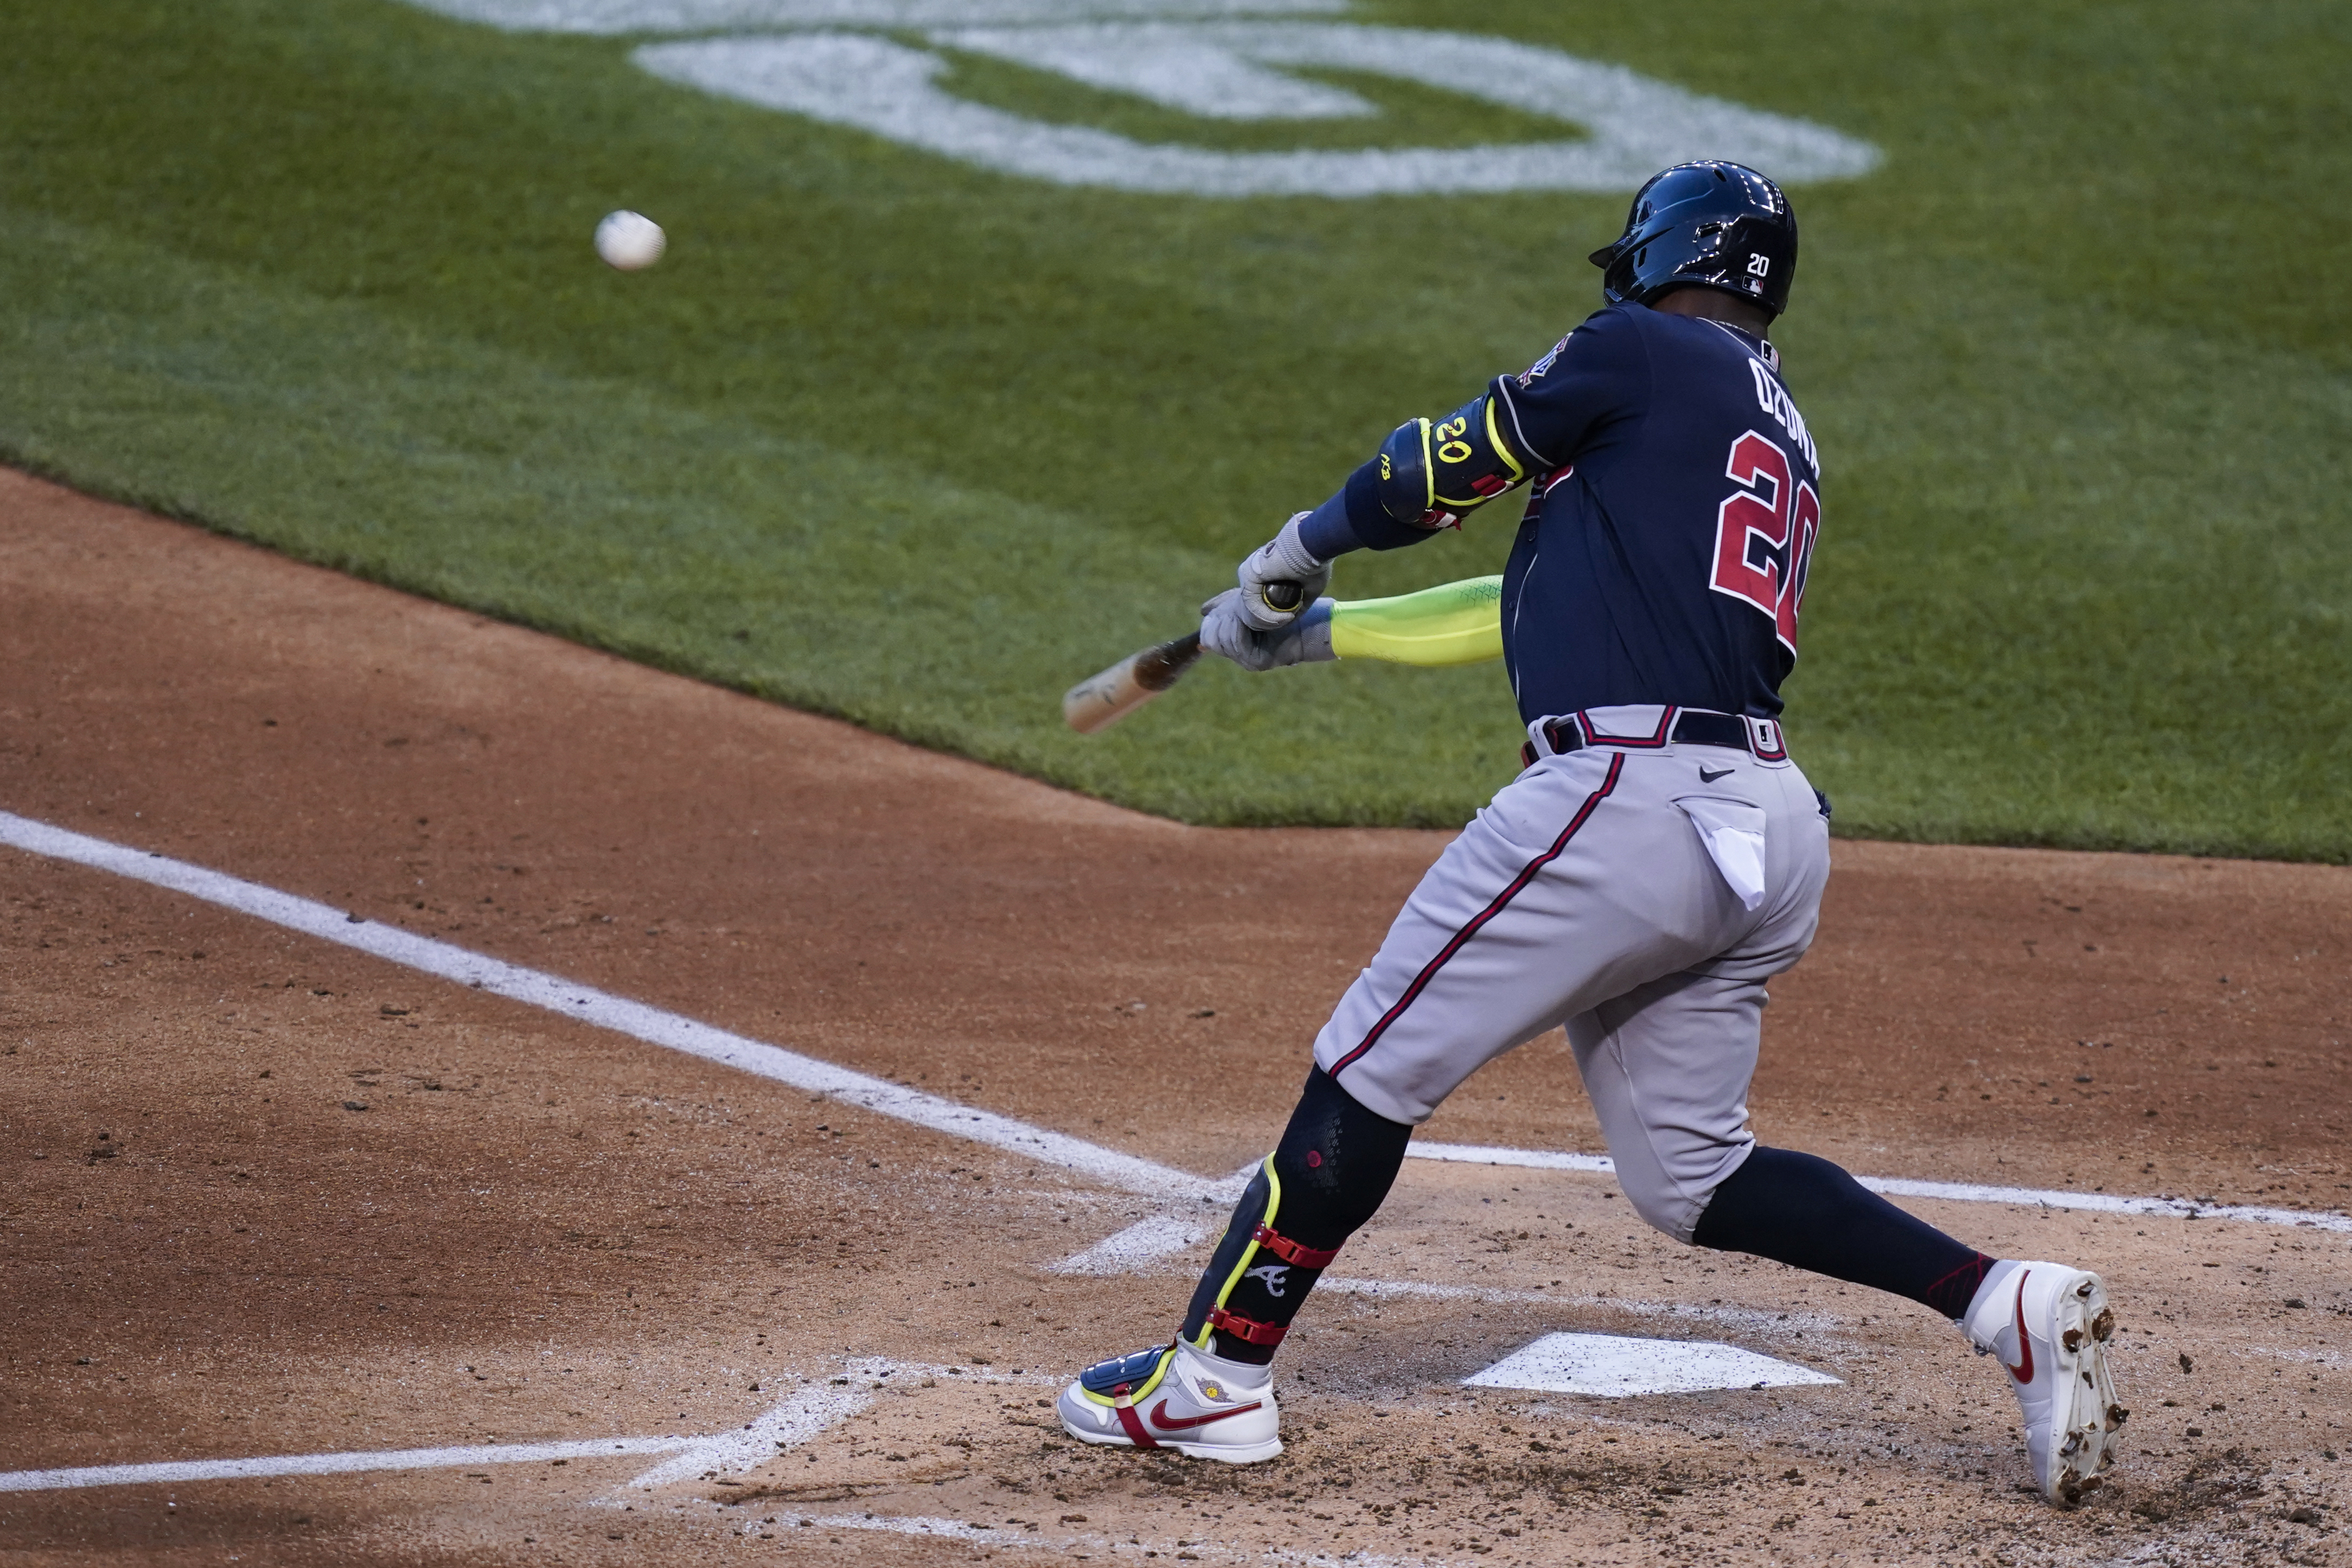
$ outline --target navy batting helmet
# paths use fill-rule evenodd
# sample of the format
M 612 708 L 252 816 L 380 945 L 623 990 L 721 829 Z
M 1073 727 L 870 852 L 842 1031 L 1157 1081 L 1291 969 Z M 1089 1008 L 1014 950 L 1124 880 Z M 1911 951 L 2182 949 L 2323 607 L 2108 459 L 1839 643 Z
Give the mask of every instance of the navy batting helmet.
M 1603 269 L 1602 294 L 1611 304 L 1630 300 L 1645 304 L 1674 287 L 1695 286 L 1717 288 L 1752 299 L 1774 318 L 1785 309 L 1797 257 L 1799 235 L 1793 212 L 1783 192 L 1765 175 L 1738 163 L 1704 160 L 1671 167 L 1650 179 L 1634 196 L 1624 233 L 1617 241 L 1591 254 L 1590 261 Z

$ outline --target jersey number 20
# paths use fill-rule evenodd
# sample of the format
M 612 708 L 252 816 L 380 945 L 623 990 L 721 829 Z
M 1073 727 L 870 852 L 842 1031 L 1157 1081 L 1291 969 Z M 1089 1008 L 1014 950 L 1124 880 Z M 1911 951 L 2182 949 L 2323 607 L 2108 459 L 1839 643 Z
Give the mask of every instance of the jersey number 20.
M 1727 476 L 1742 486 L 1719 505 L 1712 590 L 1748 603 L 1774 620 L 1777 640 L 1795 655 L 1798 619 L 1821 513 L 1817 495 L 1808 482 L 1792 479 L 1789 459 L 1780 446 L 1751 429 L 1733 443 L 1727 465 Z

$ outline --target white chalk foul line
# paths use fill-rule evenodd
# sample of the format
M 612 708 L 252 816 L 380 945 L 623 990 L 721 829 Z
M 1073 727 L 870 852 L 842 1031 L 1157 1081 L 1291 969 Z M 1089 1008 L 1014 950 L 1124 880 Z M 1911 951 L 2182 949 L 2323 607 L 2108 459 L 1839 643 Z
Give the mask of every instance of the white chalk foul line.
M 2180 1218 L 2214 1218 L 2352 1233 L 2352 1216 L 2328 1211 L 2304 1211 L 2263 1207 L 2227 1205 L 2163 1197 L 2140 1197 L 1857 1176 L 1864 1188 L 1887 1196 Z M 1408 1145 L 1407 1156 L 1442 1161 L 1604 1174 L 1613 1173 L 1613 1163 L 1606 1156 L 1480 1145 L 1450 1145 L 1418 1142 Z
M 166 888 L 312 936 L 658 1045 L 831 1097 L 876 1113 L 1095 1177 L 1112 1186 L 1157 1197 L 1233 1200 L 1255 1166 L 1221 1179 L 1204 1177 L 889 1082 L 663 1010 L 205 868 L 0 811 L 0 843 Z M 2352 1218 L 2339 1213 L 2212 1204 L 2177 1199 L 1858 1176 L 1864 1187 L 1891 1196 L 2184 1218 L 2213 1218 L 2352 1233 Z M 1606 1155 L 1416 1141 L 1407 1147 L 1410 1158 L 1597 1174 L 1614 1172 Z M 1179 1228 L 1149 1221 L 1153 1235 L 1131 1239 L 1135 1260 L 1192 1244 L 1183 1240 L 1150 1251 L 1150 1242 L 1172 1239 Z
M 789 1395 L 761 1418 L 738 1430 L 713 1434 L 616 1437 L 539 1443 L 480 1445 L 0 1471 L 0 1493 L 129 1484 L 159 1484 L 543 1462 L 651 1454 L 677 1456 L 629 1481 L 625 1490 L 651 1489 L 702 1476 L 744 1470 L 808 1441 L 866 1408 L 893 1376 L 904 1382 L 929 1377 L 971 1384 L 1006 1384 L 1034 1381 L 962 1368 L 867 1359 L 849 1363 L 844 1376 L 808 1384 Z
M 593 1458 L 625 1454 L 664 1453 L 695 1447 L 706 1440 L 696 1437 L 651 1437 L 529 1444 L 472 1446 L 68 1468 L 0 1472 L 0 1493 L 128 1484 L 172 1484 L 212 1480 L 320 1475 Z
M 197 865 L 0 812 L 0 843 L 162 887 L 340 946 L 684 1053 L 756 1074 L 885 1115 L 1086 1175 L 1116 1187 L 1155 1196 L 1214 1197 L 1223 1184 L 866 1075 L 570 980 L 498 959 Z

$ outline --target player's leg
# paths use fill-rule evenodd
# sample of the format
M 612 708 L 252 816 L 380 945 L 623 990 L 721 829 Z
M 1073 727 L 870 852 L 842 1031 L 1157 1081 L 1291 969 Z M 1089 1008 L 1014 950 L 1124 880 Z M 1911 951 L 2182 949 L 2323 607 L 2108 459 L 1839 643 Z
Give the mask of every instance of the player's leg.
M 1352 1233 L 1370 1220 L 1385 1198 L 1404 1159 L 1412 1127 L 1370 1112 L 1318 1067 L 1314 1068 L 1280 1142 L 1253 1178 L 1191 1301 L 1179 1337 L 1238 1363 L 1267 1364 L 1314 1284 Z
M 1756 1065 L 1766 989 L 1762 981 L 1685 972 L 1662 977 L 1570 1020 L 1569 1039 L 1610 1147 L 1622 1188 L 1646 1222 L 1681 1241 L 1753 1254 L 1906 1296 L 1958 1319 L 1994 1261 L 1866 1190 L 1838 1166 L 1812 1155 L 1759 1146 L 1748 1128 L 1747 1088 Z
M 2122 1421 L 2105 1364 L 2105 1344 L 2114 1326 L 2097 1275 L 2055 1263 L 1993 1260 L 1867 1190 L 1839 1166 L 1811 1155 L 1755 1145 L 1747 1128 L 1746 1092 L 1755 1065 L 1765 994 L 1761 980 L 1686 973 L 1663 977 L 1570 1020 L 1570 1036 L 1628 1199 L 1651 1225 L 1685 1242 L 1760 1257 L 1906 1297 L 1955 1320 L 1980 1349 L 2000 1351 L 2025 1411 L 2030 1457 L 2046 1495 L 2069 1500 L 2112 1458 L 2114 1430 Z
M 1310 1290 L 1349 1236 L 1370 1219 L 1387 1194 L 1403 1160 L 1412 1128 L 1366 1110 L 1318 1067 L 1312 1072 L 1281 1140 L 1250 1181 L 1200 1281 L 1174 1342 L 1090 1367 L 1064 1390 L 1058 1409 L 1066 1429 L 1084 1441 L 1175 1448 L 1191 1456 L 1245 1462 L 1279 1454 L 1278 1420 L 1269 1363 Z
M 1622 784 L 1623 756 L 1603 751 L 1551 758 L 1508 786 L 1448 847 L 1411 895 L 1373 961 L 1350 988 L 1316 1042 L 1316 1068 L 1280 1144 L 1253 1180 L 1198 1287 L 1178 1338 L 1164 1346 L 1093 1366 L 1066 1390 L 1059 1406 L 1066 1428 L 1085 1441 L 1162 1447 L 1206 1457 L 1245 1460 L 1278 1453 L 1268 1362 L 1324 1266 L 1387 1196 L 1412 1127 L 1485 1061 L 1557 1025 L 1583 1001 L 1723 946 L 1722 932 L 1664 933 L 1677 876 L 1714 875 L 1685 817 L 1649 791 Z M 1622 875 L 1629 863 L 1657 873 L 1634 882 Z

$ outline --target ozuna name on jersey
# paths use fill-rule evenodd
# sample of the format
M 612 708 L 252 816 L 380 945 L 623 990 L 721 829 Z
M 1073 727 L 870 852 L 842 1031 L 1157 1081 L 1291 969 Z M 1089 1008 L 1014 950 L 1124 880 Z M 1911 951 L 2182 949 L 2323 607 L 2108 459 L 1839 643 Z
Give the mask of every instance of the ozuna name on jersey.
M 1817 476 L 1821 472 L 1816 447 L 1801 414 L 1788 394 L 1759 361 L 1750 360 L 1749 364 L 1759 407 L 1785 428 L 1802 453 L 1807 465 Z

